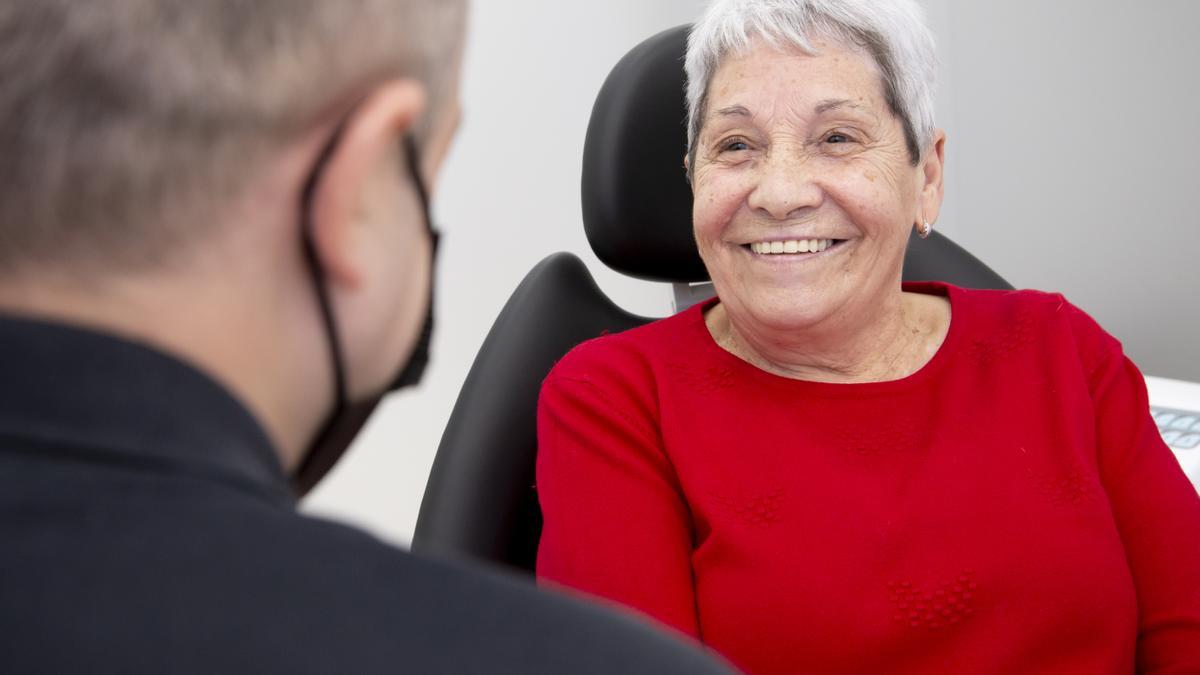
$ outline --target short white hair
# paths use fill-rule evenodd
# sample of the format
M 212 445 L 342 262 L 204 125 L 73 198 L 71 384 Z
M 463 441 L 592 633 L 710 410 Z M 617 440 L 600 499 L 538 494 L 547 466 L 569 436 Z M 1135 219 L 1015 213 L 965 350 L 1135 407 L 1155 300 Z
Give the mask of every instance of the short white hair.
M 223 225 L 222 213 L 280 151 L 390 78 L 407 77 L 422 81 L 429 92 L 429 111 L 413 130 L 419 142 L 429 137 L 432 120 L 452 98 L 467 0 L 0 0 L 0 168 L 0 278 L 19 268 L 37 270 L 46 265 L 129 269 L 165 264 Z
M 687 78 L 688 152 L 694 165 L 696 143 L 706 112 L 708 88 L 713 75 L 727 54 L 745 54 L 759 37 L 775 48 L 794 47 L 808 54 L 817 54 L 812 42 L 821 38 L 864 49 L 880 68 L 887 104 L 902 123 L 911 160 L 916 164 L 933 138 L 937 60 L 933 37 L 925 22 L 924 10 L 915 0 L 712 0 L 689 34 L 685 64 Z

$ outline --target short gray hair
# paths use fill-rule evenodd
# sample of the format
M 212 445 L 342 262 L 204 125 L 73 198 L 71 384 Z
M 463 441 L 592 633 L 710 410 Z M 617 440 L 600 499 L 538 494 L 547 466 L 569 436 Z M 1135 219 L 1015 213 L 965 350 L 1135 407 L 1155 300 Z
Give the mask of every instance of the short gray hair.
M 0 0 L 0 271 L 51 263 L 139 266 L 160 262 L 193 238 L 212 232 L 219 215 L 275 153 L 388 78 L 403 76 L 421 79 L 430 90 L 430 110 L 436 112 L 452 83 L 451 70 L 461 47 L 466 0 Z M 417 125 L 418 138 L 428 133 L 428 114 Z
M 745 53 L 754 38 L 762 38 L 775 47 L 790 46 L 815 55 L 814 40 L 821 38 L 863 48 L 875 61 L 881 72 L 886 100 L 892 112 L 902 123 L 910 157 L 916 164 L 933 137 L 937 61 L 933 37 L 925 22 L 923 9 L 915 0 L 712 0 L 689 34 L 685 68 L 687 76 L 688 150 L 692 166 L 695 159 L 695 144 L 706 114 L 708 89 L 712 76 L 727 55 Z

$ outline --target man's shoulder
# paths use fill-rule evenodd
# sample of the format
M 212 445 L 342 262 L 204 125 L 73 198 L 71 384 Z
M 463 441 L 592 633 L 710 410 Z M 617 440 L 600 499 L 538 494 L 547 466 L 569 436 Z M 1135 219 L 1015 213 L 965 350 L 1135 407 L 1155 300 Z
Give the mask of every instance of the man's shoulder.
M 362 531 L 327 521 L 297 516 L 288 539 L 296 563 L 281 574 L 303 608 L 281 597 L 295 611 L 304 611 L 305 632 L 331 631 L 329 641 L 304 658 L 323 662 L 311 671 L 383 672 L 400 664 L 412 672 L 577 673 L 690 673 L 723 672 L 695 649 L 646 627 L 639 621 L 537 588 L 530 579 L 454 561 L 429 559 L 386 545 Z
M 90 480 L 105 483 L 104 489 L 80 489 L 28 492 L 41 505 L 18 519 L 0 518 L 7 544 L 0 554 L 0 570 L 13 585 L 0 612 L 0 625 L 8 638 L 0 648 L 0 661 L 22 672 L 278 672 L 301 673 L 356 672 L 573 672 L 720 672 L 694 650 L 612 613 L 537 590 L 530 581 L 461 564 L 420 558 L 346 525 L 305 516 L 250 493 L 198 480 L 124 477 L 118 487 L 96 472 Z M 19 506 L 6 498 L 3 510 Z

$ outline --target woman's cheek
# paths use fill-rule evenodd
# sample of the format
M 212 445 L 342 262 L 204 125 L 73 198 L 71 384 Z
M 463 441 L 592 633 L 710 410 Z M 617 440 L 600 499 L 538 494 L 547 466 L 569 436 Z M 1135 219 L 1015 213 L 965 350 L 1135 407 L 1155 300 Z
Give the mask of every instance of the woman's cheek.
M 698 184 L 693 211 L 693 219 L 698 232 L 708 238 L 719 238 L 721 232 L 737 210 L 738 205 L 741 201 L 740 187 L 727 181 L 714 178 Z
M 714 194 L 708 190 L 697 190 L 693 208 L 693 223 L 697 239 L 702 247 L 707 247 L 708 243 L 712 239 L 715 220 L 715 201 Z

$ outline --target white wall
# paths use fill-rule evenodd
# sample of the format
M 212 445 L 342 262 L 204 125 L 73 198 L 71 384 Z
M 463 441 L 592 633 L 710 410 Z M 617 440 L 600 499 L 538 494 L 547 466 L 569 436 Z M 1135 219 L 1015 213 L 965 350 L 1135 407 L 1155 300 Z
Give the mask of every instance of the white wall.
M 1200 264 L 1200 225 L 1194 203 L 1200 196 L 1200 136 L 1191 128 L 1200 118 L 1199 43 L 1188 35 L 1200 17 L 1200 2 L 1159 0 L 1131 3 L 1120 0 L 925 0 L 943 59 L 939 122 L 948 129 L 947 201 L 939 226 L 1018 286 L 1062 291 L 1125 342 L 1134 358 L 1150 373 L 1200 381 Z M 587 249 L 579 213 L 580 156 L 591 103 L 610 67 L 633 45 L 658 30 L 689 21 L 699 12 L 704 0 L 475 0 L 465 66 L 463 127 L 436 194 L 436 215 L 446 234 L 439 269 L 439 317 L 433 364 L 421 389 L 394 397 L 378 412 L 348 456 L 306 502 L 308 510 L 356 522 L 397 543 L 409 541 L 437 442 L 477 348 L 512 289 L 536 262 L 553 251 L 572 250 L 586 261 L 605 291 L 624 307 L 646 315 L 663 315 L 670 309 L 667 287 L 626 279 L 604 268 Z

